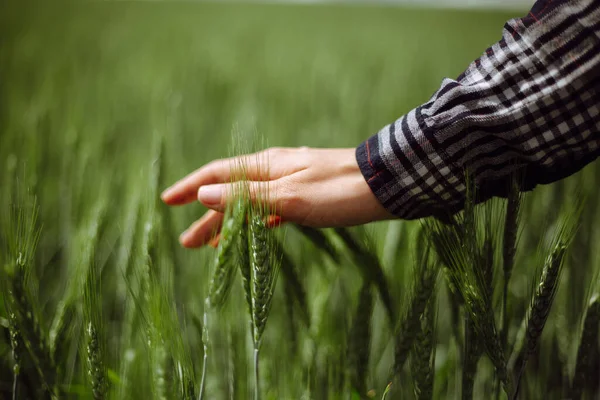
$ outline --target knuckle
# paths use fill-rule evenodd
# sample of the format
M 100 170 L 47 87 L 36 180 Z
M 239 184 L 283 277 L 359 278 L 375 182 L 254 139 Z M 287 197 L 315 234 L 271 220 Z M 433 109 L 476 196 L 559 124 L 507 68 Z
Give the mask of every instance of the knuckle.
M 205 165 L 206 170 L 211 171 L 217 171 L 223 168 L 225 161 L 224 159 L 216 159 L 211 161 Z
M 281 207 L 287 210 L 291 209 L 296 210 L 300 209 L 304 207 L 306 202 L 305 197 L 303 194 L 303 191 L 298 188 L 298 185 L 293 182 L 291 182 L 280 185 L 277 195 L 278 199 L 277 200 Z
M 272 148 L 268 148 L 265 152 L 269 157 L 276 157 L 282 155 L 284 151 L 284 149 L 280 147 L 270 147 Z

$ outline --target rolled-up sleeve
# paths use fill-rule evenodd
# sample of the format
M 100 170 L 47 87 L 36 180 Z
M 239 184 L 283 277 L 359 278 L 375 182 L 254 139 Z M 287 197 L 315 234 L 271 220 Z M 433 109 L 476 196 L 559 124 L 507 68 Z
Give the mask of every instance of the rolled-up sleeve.
M 495 196 L 506 196 L 509 186 L 506 179 L 514 173 L 519 173 L 522 190 L 532 190 L 536 185 L 553 182 L 574 173 L 598 157 L 600 153 L 600 0 L 564 1 L 537 1 L 528 16 L 506 22 L 501 40 L 489 48 L 456 79 L 445 79 L 428 102 L 412 110 L 357 147 L 356 155 L 359 166 L 372 191 L 387 210 L 401 218 L 410 219 L 457 212 L 464 206 L 467 174 L 477 184 L 477 201 L 483 201 Z

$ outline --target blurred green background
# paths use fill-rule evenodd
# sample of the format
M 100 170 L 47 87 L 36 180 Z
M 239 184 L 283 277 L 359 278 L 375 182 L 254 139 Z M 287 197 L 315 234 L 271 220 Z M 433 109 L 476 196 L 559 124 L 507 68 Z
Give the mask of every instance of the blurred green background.
M 64 293 L 78 293 L 76 272 L 98 204 L 105 204 L 93 259 L 105 267 L 102 274 L 103 311 L 107 340 L 107 364 L 119 376 L 128 344 L 119 338 L 124 309 L 131 306 L 122 267 L 128 257 L 127 241 L 139 236 L 138 223 L 156 213 L 162 216 L 158 246 L 170 255 L 162 265 L 168 265 L 185 347 L 198 373 L 201 350 L 200 335 L 190 322 L 201 313 L 209 272 L 206 260 L 213 250 L 187 251 L 177 246 L 177 235 L 205 211 L 199 204 L 170 210 L 156 202 L 161 188 L 212 159 L 228 156 L 236 134 L 274 146 L 353 147 L 431 96 L 444 77 L 455 78 L 489 46 L 500 38 L 503 22 L 520 14 L 514 12 L 438 10 L 388 6 L 162 2 L 5 2 L 0 3 L 0 169 L 2 205 L 8 210 L 19 188 L 27 188 L 38 200 L 42 233 L 36 257 L 37 297 L 48 330 Z M 564 384 L 551 365 L 561 353 L 566 370 L 572 371 L 580 322 L 600 265 L 596 244 L 600 242 L 597 162 L 567 181 L 538 189 L 525 200 L 522 233 L 509 306 L 516 322 L 524 316 L 541 258 L 537 250 L 563 206 L 572 202 L 575 187 L 587 197 L 582 226 L 573 247 L 559 296 L 560 310 L 553 313 L 540 355 L 532 362 L 532 377 L 522 397 L 535 399 L 540 390 L 552 398 L 560 398 Z M 307 268 L 301 270 L 314 314 L 311 330 L 301 334 L 300 359 L 288 356 L 283 294 L 279 292 L 265 338 L 263 387 L 268 399 L 349 398 L 335 391 L 331 378 L 342 368 L 336 354 L 343 352 L 345 330 L 355 307 L 360 275 L 353 269 L 336 269 L 292 229 L 286 239 L 296 260 Z M 209 369 L 208 398 L 249 398 L 250 364 L 244 361 L 246 319 L 242 310 L 233 305 L 224 314 L 228 334 L 217 340 Z M 372 223 L 367 230 L 381 259 L 395 297 L 400 305 L 410 284 L 415 222 Z M 455 364 L 459 358 L 449 340 L 450 324 L 447 309 L 440 305 L 435 398 L 459 398 Z M 375 307 L 368 384 L 381 397 L 393 351 L 381 304 Z M 0 398 L 8 398 L 12 381 L 9 342 L 0 338 Z M 91 395 L 78 361 L 65 361 L 74 394 L 88 399 Z M 143 355 L 138 355 L 134 398 L 150 398 L 154 392 L 148 384 Z M 487 398 L 492 370 L 488 363 L 476 382 L 475 398 Z M 399 389 L 394 398 L 413 398 L 411 385 Z M 119 379 L 112 379 L 113 398 L 118 398 Z M 78 319 L 66 338 L 78 337 Z M 131 349 L 143 349 L 140 338 L 132 340 Z M 228 366 L 236 366 L 232 385 Z M 152 170 L 160 163 L 159 179 Z M 239 295 L 233 304 L 243 307 Z M 562 352 L 554 351 L 558 339 Z

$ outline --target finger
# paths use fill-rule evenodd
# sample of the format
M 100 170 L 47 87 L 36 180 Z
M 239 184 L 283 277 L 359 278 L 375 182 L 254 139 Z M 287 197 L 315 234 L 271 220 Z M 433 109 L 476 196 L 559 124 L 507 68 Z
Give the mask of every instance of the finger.
M 216 249 L 218 247 L 220 239 L 220 233 L 219 233 L 211 239 L 210 240 L 208 243 L 209 246 Z
M 274 181 L 260 182 L 254 181 L 246 183 L 249 199 L 253 204 L 262 206 L 277 215 L 289 198 L 287 186 L 283 179 L 279 179 Z M 207 207 L 220 212 L 224 212 L 226 205 L 234 201 L 239 192 L 239 185 L 235 183 L 229 184 L 217 184 L 202 186 L 198 191 L 198 200 Z
M 274 180 L 307 167 L 302 162 L 302 158 L 294 157 L 295 152 L 288 149 L 272 148 L 258 153 L 213 161 L 188 175 L 163 192 L 161 197 L 168 205 L 176 205 L 187 204 L 195 199 L 198 188 L 205 185 L 230 182 L 241 179 L 256 181 Z
M 266 219 L 265 223 L 267 228 L 275 228 L 280 226 L 285 222 L 280 216 L 276 215 L 269 215 Z M 208 241 L 207 244 L 208 245 L 213 248 L 217 248 L 219 244 L 220 238 L 221 233 L 218 233 Z
M 186 231 L 182 233 L 179 240 L 182 245 L 187 248 L 193 248 L 200 247 L 210 241 L 210 240 L 220 228 L 223 220 L 223 213 L 212 210 L 209 210 L 205 215 L 192 224 Z
M 281 216 L 277 215 L 269 215 L 266 219 L 265 225 L 266 223 L 267 228 L 275 228 L 280 226 L 285 222 L 283 218 Z

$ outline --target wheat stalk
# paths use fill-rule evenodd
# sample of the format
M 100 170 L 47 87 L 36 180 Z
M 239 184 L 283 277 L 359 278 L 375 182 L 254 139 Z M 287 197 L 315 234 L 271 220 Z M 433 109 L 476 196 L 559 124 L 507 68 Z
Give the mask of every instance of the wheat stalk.
M 366 396 L 366 382 L 368 370 L 369 358 L 371 339 L 371 318 L 373 310 L 373 298 L 370 281 L 364 281 L 359 294 L 358 303 L 349 336 L 349 340 L 348 359 L 350 371 L 350 379 L 352 387 L 358 392 L 361 397 Z
M 512 176 L 506 208 L 502 251 L 503 249 L 503 272 L 504 276 L 503 287 L 502 310 L 502 344 L 506 345 L 508 330 L 508 315 L 507 310 L 508 288 L 514 264 L 515 257 L 517 246 L 517 239 L 519 226 L 521 203 L 521 193 L 515 176 Z
M 596 294 L 589 302 L 583 325 L 577 354 L 575 370 L 571 387 L 571 398 L 576 400 L 581 398 L 582 394 L 590 389 L 590 384 L 597 376 L 597 364 L 600 360 L 598 346 L 600 315 L 600 300 Z
M 355 264 L 361 272 L 363 278 L 375 284 L 388 315 L 390 321 L 393 327 L 396 320 L 396 313 L 393 299 L 391 295 L 386 277 L 377 255 L 370 251 L 354 237 L 348 229 L 344 228 L 335 228 L 335 232 L 346 245 L 351 252 Z
M 336 264 L 340 264 L 340 257 L 338 252 L 327 236 L 322 230 L 301 225 L 295 225 L 296 228 L 318 248 L 325 252 Z
M 482 353 L 482 348 L 479 342 L 475 328 L 470 318 L 466 315 L 464 324 L 465 336 L 462 375 L 462 400 L 473 399 L 473 387 L 475 376 L 477 369 L 477 365 Z
M 286 296 L 292 304 L 296 304 L 300 312 L 302 322 L 308 327 L 310 324 L 310 314 L 307 297 L 306 290 L 302 281 L 298 274 L 297 269 L 290 255 L 285 252 L 281 243 L 275 240 L 274 245 L 275 253 L 281 255 L 281 271 L 283 280 L 286 290 Z
M 382 399 L 380 400 L 386 400 L 391 390 L 392 384 L 390 381 L 386 387 L 382 396 Z

